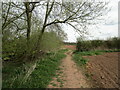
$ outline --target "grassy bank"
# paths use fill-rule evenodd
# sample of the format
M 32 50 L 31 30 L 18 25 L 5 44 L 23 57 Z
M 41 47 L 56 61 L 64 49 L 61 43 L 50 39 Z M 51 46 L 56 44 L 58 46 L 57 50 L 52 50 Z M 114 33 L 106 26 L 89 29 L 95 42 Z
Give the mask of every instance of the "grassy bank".
M 21 83 L 21 82 L 27 71 L 25 71 L 25 67 L 24 66 L 10 65 L 6 67 L 3 68 L 3 88 L 46 88 L 49 83 L 52 79 L 53 76 L 55 76 L 56 71 L 60 63 L 61 59 L 63 59 L 65 57 L 64 52 L 67 50 L 62 50 L 55 52 L 51 52 L 49 53 L 43 58 L 37 61 L 36 67 L 35 69 L 29 77 L 26 82 Z
M 82 56 L 86 56 L 99 55 L 103 54 L 107 52 L 120 52 L 120 50 L 118 49 L 115 49 L 111 50 L 102 50 L 90 51 L 76 52 L 74 52 L 73 59 L 79 66 L 82 66 L 86 64 L 88 60 L 88 59 L 83 58 Z
M 83 66 L 87 63 L 88 59 L 83 58 L 82 56 L 86 56 L 99 55 L 103 53 L 99 51 L 85 51 L 83 52 L 75 52 L 73 56 L 73 60 L 77 63 L 78 66 Z

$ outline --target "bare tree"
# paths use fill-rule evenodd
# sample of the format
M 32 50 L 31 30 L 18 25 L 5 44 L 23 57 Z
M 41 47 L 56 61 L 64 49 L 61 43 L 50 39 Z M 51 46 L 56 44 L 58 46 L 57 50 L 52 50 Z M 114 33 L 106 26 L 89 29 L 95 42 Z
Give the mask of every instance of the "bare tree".
M 67 24 L 73 27 L 76 31 L 77 32 L 81 33 L 85 33 L 85 30 L 84 28 L 88 25 L 93 24 L 95 24 L 94 20 L 99 20 L 99 16 L 100 17 L 105 14 L 106 14 L 106 11 L 108 11 L 107 6 L 108 3 L 104 2 L 100 2 L 100 1 L 95 2 L 94 0 L 89 1 L 91 2 L 84 1 L 82 0 L 78 2 L 75 0 L 71 2 L 63 1 L 63 0 L 58 2 L 57 0 L 44 0 L 46 1 L 36 2 L 25 2 L 20 5 L 19 3 L 11 3 L 7 4 L 8 8 L 7 9 L 7 13 L 6 11 L 4 16 L 3 14 L 4 21 L 3 19 L 3 24 L 2 26 L 3 30 L 12 23 L 16 26 L 18 30 L 26 29 L 27 33 L 26 34 L 27 40 L 28 42 L 30 38 L 31 28 L 33 21 L 32 22 L 33 13 L 38 15 L 37 19 L 39 20 L 39 19 L 41 20 L 40 27 L 40 33 L 36 42 L 38 43 L 35 46 L 37 51 L 38 46 L 39 48 L 39 44 L 41 40 L 42 36 L 47 28 L 54 27 L 59 27 L 63 24 Z M 23 21 L 27 22 L 27 27 L 21 27 L 15 22 L 20 20 L 18 19 L 25 20 Z M 19 9 L 19 12 L 16 14 L 14 14 L 10 15 L 10 10 L 16 11 L 10 8 L 15 7 Z M 35 12 L 39 12 L 40 13 L 35 13 Z M 37 23 L 36 25 L 38 25 Z M 82 30 L 83 28 L 84 30 Z
M 46 28 L 47 27 L 53 25 L 58 26 L 55 24 L 67 24 L 73 27 L 76 31 L 82 33 L 86 31 L 82 31 L 80 27 L 82 27 L 82 29 L 86 27 L 86 26 L 90 24 L 94 24 L 96 23 L 92 21 L 96 19 L 100 19 L 98 18 L 107 13 L 105 12 L 108 11 L 107 6 L 108 3 L 104 2 L 96 2 L 93 0 L 92 0 L 89 2 L 84 1 L 76 2 L 77 1 L 69 2 L 58 2 L 54 0 L 47 0 L 47 2 L 44 2 L 44 9 L 42 9 L 46 11 L 46 13 L 44 13 L 44 17 L 42 13 L 41 15 L 45 18 L 44 19 L 43 21 L 41 33 L 40 33 L 37 43 L 37 48 L 39 44 L 39 43 L 44 32 Z M 77 27 L 78 25 L 79 27 L 79 28 Z M 46 6 L 46 10 L 45 8 Z

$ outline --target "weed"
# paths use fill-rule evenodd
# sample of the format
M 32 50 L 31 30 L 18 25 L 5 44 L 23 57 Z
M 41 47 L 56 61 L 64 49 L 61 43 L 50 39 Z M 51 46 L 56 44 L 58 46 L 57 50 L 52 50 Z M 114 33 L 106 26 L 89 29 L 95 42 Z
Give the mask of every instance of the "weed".
M 85 76 L 89 78 L 90 76 L 90 74 L 86 73 Z
M 83 88 L 83 86 L 80 87 Z
M 8 87 L 15 88 L 46 88 L 49 83 L 56 74 L 56 71 L 60 69 L 60 68 L 57 67 L 60 65 L 60 60 L 66 56 L 64 54 L 65 50 L 61 50 L 57 52 L 53 54 L 54 53 L 47 55 L 42 59 L 38 60 L 37 65 L 35 69 L 29 77 L 25 83 L 20 85 L 22 79 L 26 73 L 27 71 L 26 72 L 25 67 L 21 66 L 22 67 L 17 67 L 11 66 L 11 69 L 8 65 L 8 67 L 4 67 L 3 70 L 4 75 L 3 82 L 3 88 L 10 88 Z M 7 73 L 8 75 L 8 71 L 10 75 L 5 79 L 6 75 L 8 76 Z M 11 83 L 12 81 L 12 85 Z
M 61 79 L 59 78 L 56 79 L 58 80 L 56 81 L 61 82 Z
M 53 83 L 52 86 L 56 86 L 58 85 Z
M 75 61 L 78 65 L 82 66 L 86 64 L 88 60 L 83 58 L 81 58 L 83 57 L 78 54 L 74 54 L 73 59 L 74 61 L 75 59 Z
M 63 87 L 63 84 L 61 84 L 60 87 Z
M 64 72 L 60 71 L 59 71 L 60 74 Z

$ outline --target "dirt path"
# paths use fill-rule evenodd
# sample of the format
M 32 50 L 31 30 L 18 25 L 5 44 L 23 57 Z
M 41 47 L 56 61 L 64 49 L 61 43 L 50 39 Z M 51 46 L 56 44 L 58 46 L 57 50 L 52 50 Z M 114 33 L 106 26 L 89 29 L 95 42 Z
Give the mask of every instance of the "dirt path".
M 57 74 L 58 76 L 53 78 L 53 79 L 49 85 L 48 84 L 48 88 L 61 88 L 59 87 L 64 88 L 90 88 L 91 86 L 86 79 L 86 78 L 78 68 L 75 63 L 72 59 L 72 53 L 73 52 L 69 51 L 65 54 L 67 55 L 65 59 L 63 59 L 61 64 L 60 69 Z

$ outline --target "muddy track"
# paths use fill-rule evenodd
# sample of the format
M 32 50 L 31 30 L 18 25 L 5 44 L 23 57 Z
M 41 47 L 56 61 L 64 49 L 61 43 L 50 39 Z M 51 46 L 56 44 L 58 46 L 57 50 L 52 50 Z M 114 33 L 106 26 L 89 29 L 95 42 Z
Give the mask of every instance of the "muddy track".
M 60 69 L 57 74 L 58 74 L 58 76 L 53 78 L 53 79 L 48 86 L 48 88 L 90 88 L 91 86 L 89 82 L 88 82 L 86 78 L 82 73 L 78 67 L 77 68 L 76 64 L 72 59 L 72 53 L 73 52 L 69 51 L 65 54 L 67 55 L 66 58 L 63 59 L 61 65 L 60 64 Z M 59 73 L 60 72 L 62 73 Z

